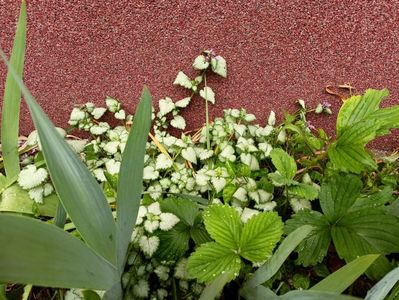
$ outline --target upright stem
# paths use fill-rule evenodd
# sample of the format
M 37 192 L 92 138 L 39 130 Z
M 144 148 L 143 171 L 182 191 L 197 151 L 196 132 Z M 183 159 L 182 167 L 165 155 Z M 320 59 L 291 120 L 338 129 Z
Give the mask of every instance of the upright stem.
M 206 73 L 204 73 L 204 78 L 205 102 L 205 107 L 206 125 L 206 133 L 207 149 L 210 150 L 210 144 L 209 127 L 209 114 L 208 107 L 207 90 Z

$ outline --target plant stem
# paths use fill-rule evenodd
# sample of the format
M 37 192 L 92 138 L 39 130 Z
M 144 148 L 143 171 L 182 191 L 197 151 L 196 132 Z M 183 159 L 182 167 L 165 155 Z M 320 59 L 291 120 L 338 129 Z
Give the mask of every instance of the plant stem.
M 209 116 L 208 103 L 207 92 L 207 88 L 206 73 L 204 73 L 204 81 L 205 99 L 205 108 L 206 126 L 206 136 L 207 146 L 207 150 L 210 150 L 210 144 L 209 127 Z

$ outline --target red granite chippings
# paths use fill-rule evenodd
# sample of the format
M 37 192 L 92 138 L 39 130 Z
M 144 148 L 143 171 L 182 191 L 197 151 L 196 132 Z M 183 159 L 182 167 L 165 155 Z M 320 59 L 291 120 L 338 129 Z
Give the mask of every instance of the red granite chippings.
M 209 82 L 217 94 L 217 104 L 211 108 L 211 116 L 221 115 L 223 107 L 245 107 L 263 122 L 271 110 L 293 110 L 295 99 L 302 98 L 312 104 L 326 100 L 332 102 L 335 112 L 341 101 L 324 93 L 325 86 L 349 83 L 361 91 L 369 87 L 379 88 L 388 87 L 392 95 L 385 105 L 398 103 L 399 89 L 399 1 L 365 0 L 306 1 L 302 0 L 246 1 L 142 1 L 102 1 L 28 0 L 28 38 L 25 79 L 28 86 L 58 126 L 65 126 L 73 104 L 91 101 L 101 105 L 106 95 L 118 97 L 130 110 L 134 108 L 143 85 L 149 85 L 155 101 L 168 95 L 177 100 L 185 94 L 180 88 L 172 85 L 178 70 L 190 71 L 190 65 L 196 55 L 204 49 L 212 48 L 227 59 L 229 70 L 228 80 L 210 78 Z M 0 46 L 9 52 L 17 18 L 19 1 L 11 0 L 0 0 Z M 192 128 L 203 123 L 204 117 L 197 111 L 204 104 L 197 98 L 195 104 L 185 113 Z M 334 129 L 334 117 L 315 118 L 314 123 L 327 129 L 331 133 Z M 22 114 L 22 132 L 26 134 L 32 127 L 27 110 L 23 105 Z M 399 146 L 396 138 L 386 138 L 376 145 L 380 148 L 391 148 Z M 0 97 L 4 86 L 5 67 L 0 64 Z

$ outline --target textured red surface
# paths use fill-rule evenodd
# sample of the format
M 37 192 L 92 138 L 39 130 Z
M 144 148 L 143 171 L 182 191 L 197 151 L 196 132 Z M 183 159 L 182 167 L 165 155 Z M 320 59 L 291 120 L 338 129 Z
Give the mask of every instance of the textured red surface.
M 155 101 L 167 95 L 177 100 L 186 93 L 172 84 L 179 69 L 190 74 L 192 59 L 202 50 L 212 48 L 227 59 L 229 71 L 228 80 L 210 78 L 209 83 L 216 92 L 217 104 L 211 107 L 211 116 L 221 115 L 222 109 L 229 107 L 245 107 L 263 122 L 271 110 L 292 110 L 294 101 L 300 97 L 313 104 L 325 100 L 330 101 L 337 112 L 340 100 L 324 93 L 325 86 L 349 83 L 361 91 L 369 87 L 377 88 L 388 87 L 392 95 L 385 105 L 398 103 L 399 89 L 399 1 L 363 0 L 310 1 L 298 0 L 264 1 L 149 1 L 98 1 L 37 0 L 28 2 L 28 36 L 25 81 L 33 93 L 58 126 L 65 126 L 73 104 L 90 101 L 101 104 L 106 94 L 121 99 L 130 111 L 134 108 L 143 85 L 149 85 Z M 10 52 L 20 1 L 0 0 L 0 46 Z M 202 102 L 198 99 L 186 112 L 191 129 L 203 123 Z M 22 107 L 22 132 L 26 134 L 32 127 L 27 109 Z M 315 123 L 333 132 L 335 117 L 315 119 Z M 376 145 L 381 148 L 398 146 L 396 139 L 386 138 Z M 6 70 L 0 63 L 0 97 L 2 93 Z

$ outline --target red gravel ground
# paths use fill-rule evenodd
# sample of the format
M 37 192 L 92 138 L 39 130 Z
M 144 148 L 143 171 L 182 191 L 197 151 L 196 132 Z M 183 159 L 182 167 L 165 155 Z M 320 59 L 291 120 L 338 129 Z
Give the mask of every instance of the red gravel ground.
M 65 126 L 73 104 L 91 101 L 101 105 L 106 94 L 118 98 L 131 110 L 135 107 L 143 84 L 149 85 L 155 101 L 167 95 L 176 100 L 185 95 L 184 91 L 172 84 L 179 69 L 191 74 L 190 64 L 200 51 L 211 48 L 226 58 L 228 65 L 228 79 L 209 78 L 209 84 L 216 92 L 217 104 L 211 108 L 211 116 L 221 115 L 223 107 L 245 107 L 263 122 L 271 110 L 293 110 L 295 99 L 302 98 L 312 105 L 328 99 L 336 112 L 341 100 L 324 92 L 325 86 L 349 83 L 360 92 L 367 88 L 389 88 L 392 96 L 384 104 L 398 104 L 399 88 L 399 1 L 348 0 L 322 1 L 286 0 L 210 1 L 170 1 L 138 0 L 101 1 L 33 0 L 28 2 L 28 37 L 25 80 L 32 92 L 58 126 Z M 14 0 L 0 0 L 0 46 L 9 53 L 15 28 L 19 2 Z M 203 123 L 202 101 L 197 100 L 186 112 L 191 129 Z M 374 145 L 382 149 L 390 149 L 399 146 L 397 135 L 393 138 L 385 138 Z M 315 119 L 314 123 L 333 132 L 335 116 Z M 27 109 L 22 107 L 22 133 L 27 134 L 32 127 Z M 4 65 L 0 63 L 0 97 L 2 93 L 6 71 Z

